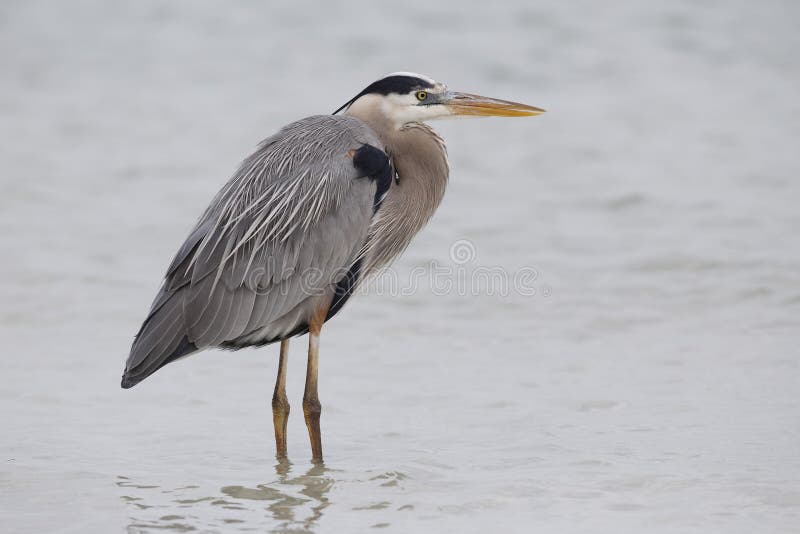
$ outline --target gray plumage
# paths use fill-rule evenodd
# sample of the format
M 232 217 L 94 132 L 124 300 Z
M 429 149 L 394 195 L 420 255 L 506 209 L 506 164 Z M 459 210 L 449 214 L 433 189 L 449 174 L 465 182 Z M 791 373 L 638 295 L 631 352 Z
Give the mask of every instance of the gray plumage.
M 343 116 L 313 116 L 290 124 L 265 141 L 247 158 L 207 208 L 169 266 L 163 284 L 131 347 L 121 385 L 128 389 L 171 361 L 209 347 L 237 348 L 281 341 L 281 362 L 273 405 L 279 454 L 285 453 L 285 434 L 278 431 L 288 412 L 283 389 L 288 338 L 310 331 L 309 358 L 304 409 L 316 457 L 322 458 L 318 426 L 319 410 L 316 385 L 319 334 L 322 323 L 336 314 L 361 280 L 386 266 L 403 251 L 434 213 L 443 197 L 450 170 L 444 141 L 423 121 L 455 115 L 480 116 L 527 116 L 540 114 L 544 110 L 517 103 L 451 91 L 443 84 L 413 73 L 395 73 L 371 84 L 341 108 L 346 110 Z
M 273 342 L 301 328 L 310 309 L 330 285 L 335 285 L 363 252 L 372 218 L 376 184 L 360 176 L 348 152 L 369 144 L 383 150 L 383 145 L 375 133 L 359 119 L 347 116 L 314 116 L 290 124 L 264 142 L 248 157 L 206 210 L 168 268 L 164 283 L 134 342 L 127 363 L 122 386 L 131 387 L 168 362 L 204 348 L 225 345 L 232 347 Z

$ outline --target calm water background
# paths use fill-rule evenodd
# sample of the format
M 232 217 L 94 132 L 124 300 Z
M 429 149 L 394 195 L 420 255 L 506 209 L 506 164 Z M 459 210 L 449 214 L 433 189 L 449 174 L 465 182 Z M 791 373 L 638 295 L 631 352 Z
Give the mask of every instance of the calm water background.
M 800 52 L 797 2 L 482 2 L 405 2 L 398 3 L 4 2 L 0 5 L 0 314 L 0 524 L 3 532 L 358 532 L 380 527 L 389 532 L 795 532 L 800 521 L 800 242 Z M 325 331 L 320 362 L 326 467 L 313 469 L 300 407 L 304 369 L 304 339 L 294 343 L 289 373 L 291 466 L 275 466 L 269 402 L 277 363 L 277 347 L 228 353 L 210 351 L 163 369 L 131 392 L 117 386 L 129 346 L 172 255 L 214 193 L 256 143 L 292 119 L 333 110 L 374 79 L 395 69 L 424 72 L 461 90 L 524 101 L 550 110 L 534 120 L 455 121 L 436 125 L 448 141 L 452 168 L 450 189 L 436 217 L 394 268 L 399 281 L 417 269 L 499 267 L 509 274 L 535 269 L 534 295 L 439 290 L 426 283 L 410 294 L 360 296 Z M 474 255 L 457 264 L 450 247 L 465 239 Z

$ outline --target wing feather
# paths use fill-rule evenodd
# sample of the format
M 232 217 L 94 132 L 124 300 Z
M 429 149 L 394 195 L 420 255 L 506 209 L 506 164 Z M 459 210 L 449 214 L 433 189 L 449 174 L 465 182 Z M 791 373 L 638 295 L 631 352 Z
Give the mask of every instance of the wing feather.
M 255 343 L 269 341 L 276 332 L 286 332 L 301 325 L 292 324 L 303 320 L 302 303 L 338 281 L 334 278 L 351 266 L 364 244 L 372 215 L 376 185 L 370 180 L 359 180 L 365 175 L 353 165 L 352 152 L 367 144 L 384 150 L 377 136 L 360 120 L 345 116 L 315 116 L 293 123 L 260 144 L 212 201 L 170 264 L 164 284 L 132 346 L 122 386 L 131 387 L 168 362 L 209 346 L 245 344 L 244 337 Z M 308 280 L 311 270 L 316 279 Z

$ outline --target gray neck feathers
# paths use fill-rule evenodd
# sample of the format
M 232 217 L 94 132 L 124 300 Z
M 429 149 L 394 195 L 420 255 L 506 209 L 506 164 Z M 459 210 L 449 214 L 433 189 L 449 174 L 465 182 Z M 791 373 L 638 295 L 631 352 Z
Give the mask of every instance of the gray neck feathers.
M 374 216 L 365 248 L 363 274 L 368 275 L 387 265 L 408 246 L 416 233 L 424 227 L 440 204 L 446 188 L 449 174 L 449 166 L 444 142 L 433 129 L 423 123 L 409 123 L 398 129 L 379 113 L 351 113 L 365 122 L 378 134 L 391 158 L 398 176 L 398 181 L 393 183 L 379 210 Z

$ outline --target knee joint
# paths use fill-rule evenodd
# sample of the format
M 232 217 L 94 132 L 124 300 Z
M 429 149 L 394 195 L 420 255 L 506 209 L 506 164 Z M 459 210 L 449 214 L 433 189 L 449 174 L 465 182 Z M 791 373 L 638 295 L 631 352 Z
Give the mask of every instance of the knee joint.
M 321 413 L 321 404 L 318 399 L 303 399 L 303 410 L 306 415 L 313 416 L 319 416 Z
M 290 410 L 290 406 L 287 397 L 284 395 L 274 395 L 272 399 L 272 407 L 274 412 L 282 412 L 288 414 Z

